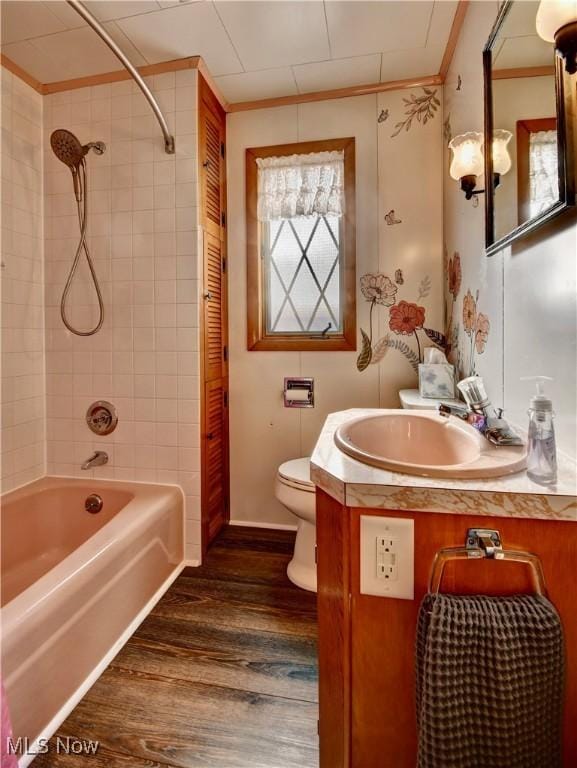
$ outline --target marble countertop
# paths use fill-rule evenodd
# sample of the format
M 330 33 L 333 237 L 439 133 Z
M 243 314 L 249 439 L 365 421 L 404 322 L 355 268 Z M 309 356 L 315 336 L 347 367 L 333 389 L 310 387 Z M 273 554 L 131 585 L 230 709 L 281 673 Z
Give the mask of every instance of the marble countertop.
M 346 506 L 458 514 L 470 514 L 577 521 L 577 465 L 562 455 L 558 456 L 558 482 L 550 486 L 542 486 L 531 481 L 524 471 L 502 477 L 485 479 L 469 479 L 429 478 L 393 472 L 366 465 L 342 453 L 334 443 L 334 431 L 343 423 L 355 418 L 386 413 L 386 410 L 366 409 L 353 409 L 328 415 L 311 458 L 311 478 L 315 485 Z

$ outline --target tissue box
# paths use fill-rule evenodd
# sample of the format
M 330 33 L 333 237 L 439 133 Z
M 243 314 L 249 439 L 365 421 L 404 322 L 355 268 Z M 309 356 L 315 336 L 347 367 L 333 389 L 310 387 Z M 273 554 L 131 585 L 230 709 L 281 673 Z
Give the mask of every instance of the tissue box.
M 454 366 L 448 363 L 422 363 L 418 365 L 419 379 L 419 392 L 421 397 L 439 399 L 453 399 L 455 396 L 454 373 Z

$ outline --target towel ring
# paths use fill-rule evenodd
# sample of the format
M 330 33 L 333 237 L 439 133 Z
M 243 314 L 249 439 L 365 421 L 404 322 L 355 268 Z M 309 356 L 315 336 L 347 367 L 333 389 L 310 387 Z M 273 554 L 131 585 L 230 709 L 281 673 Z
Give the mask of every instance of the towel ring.
M 471 528 L 467 532 L 465 546 L 443 548 L 437 552 L 433 561 L 429 582 L 429 594 L 439 594 L 443 574 L 446 563 L 453 560 L 480 559 L 488 559 L 509 561 L 522 563 L 530 565 L 533 583 L 536 593 L 541 596 L 546 596 L 547 593 L 542 565 L 538 556 L 529 552 L 503 549 L 499 532 L 496 530 Z

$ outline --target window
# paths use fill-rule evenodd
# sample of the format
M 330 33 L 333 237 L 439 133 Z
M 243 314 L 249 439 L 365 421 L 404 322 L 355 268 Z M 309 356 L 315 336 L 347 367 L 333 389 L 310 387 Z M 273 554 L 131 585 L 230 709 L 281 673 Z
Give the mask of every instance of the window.
M 356 346 L 355 298 L 355 218 L 354 139 L 340 139 L 247 150 L 248 346 L 251 350 L 353 350 Z
M 519 225 L 537 216 L 559 201 L 558 158 L 558 138 L 555 118 L 540 118 L 538 119 L 517 121 L 518 210 Z

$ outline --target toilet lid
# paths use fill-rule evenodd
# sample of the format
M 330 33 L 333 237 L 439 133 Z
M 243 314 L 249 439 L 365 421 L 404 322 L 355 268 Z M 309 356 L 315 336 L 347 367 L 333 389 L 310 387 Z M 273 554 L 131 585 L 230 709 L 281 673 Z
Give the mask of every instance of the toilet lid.
M 277 471 L 280 479 L 293 486 L 309 491 L 314 491 L 315 487 L 310 478 L 310 458 L 305 458 L 293 459 L 282 464 Z

